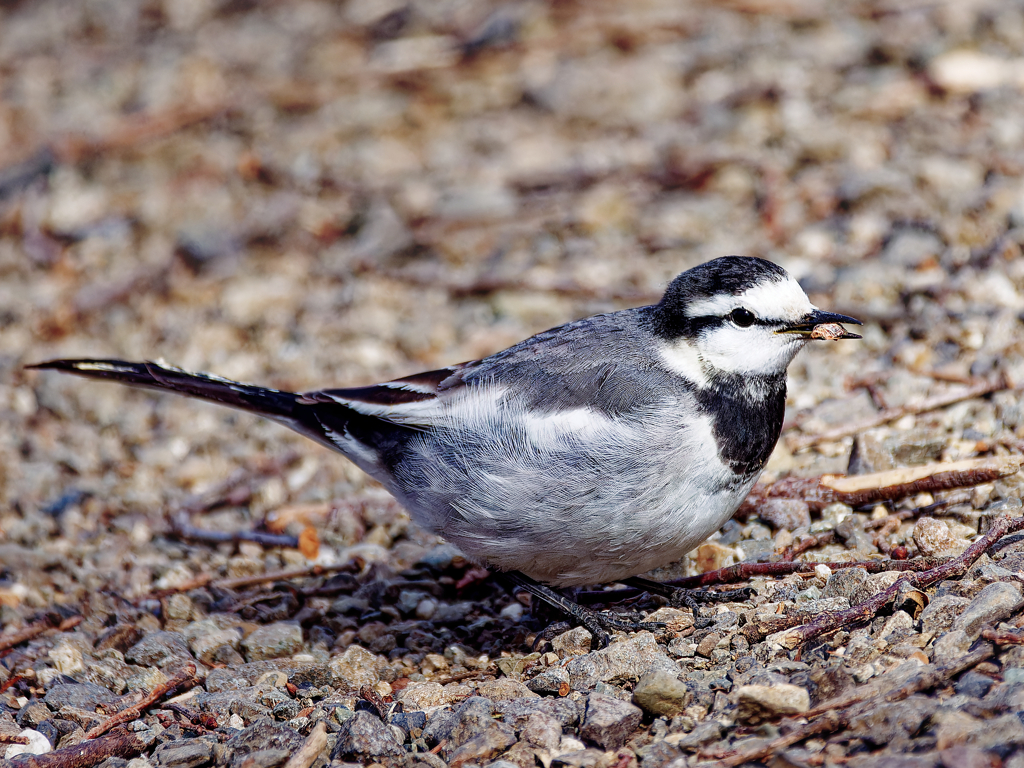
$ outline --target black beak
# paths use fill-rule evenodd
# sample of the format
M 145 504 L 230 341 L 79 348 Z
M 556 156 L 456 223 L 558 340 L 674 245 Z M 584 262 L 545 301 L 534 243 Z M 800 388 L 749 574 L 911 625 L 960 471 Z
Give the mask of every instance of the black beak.
M 862 322 L 854 318 L 840 314 L 815 309 L 793 324 L 779 329 L 777 333 L 795 334 L 811 339 L 817 338 L 830 340 L 847 339 L 860 339 L 859 335 L 851 333 L 839 325 L 845 323 L 862 325 Z M 836 326 L 831 328 L 821 328 L 821 326 Z

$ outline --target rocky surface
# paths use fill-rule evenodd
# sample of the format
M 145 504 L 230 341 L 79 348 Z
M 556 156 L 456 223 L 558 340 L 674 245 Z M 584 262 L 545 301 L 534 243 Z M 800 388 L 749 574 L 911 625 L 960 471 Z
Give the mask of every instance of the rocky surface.
M 370 383 L 477 357 L 575 317 L 653 301 L 677 272 L 720 254 L 741 253 L 775 259 L 798 277 L 816 304 L 864 319 L 863 341 L 813 344 L 792 365 L 785 433 L 764 478 L 878 470 L 1023 452 L 1024 288 L 1024 8 L 1019 3 L 761 2 L 348 2 L 234 3 L 209 0 L 0 2 L 0 752 L 5 768 L 47 751 L 100 745 L 103 766 L 282 766 L 323 723 L 327 739 L 310 764 L 651 767 L 763 761 L 772 765 L 1024 766 L 1024 654 L 1020 645 L 1024 545 L 1019 535 L 926 592 L 903 591 L 881 612 L 790 650 L 758 629 L 781 617 L 813 618 L 851 607 L 895 584 L 899 574 L 823 568 L 811 574 L 752 579 L 752 599 L 686 611 L 649 597 L 630 602 L 664 630 L 619 634 L 601 651 L 580 628 L 534 643 L 556 616 L 507 591 L 445 544 L 417 529 L 394 501 L 348 462 L 272 424 L 181 399 L 23 370 L 24 365 L 57 356 L 148 358 L 291 390 Z M 828 562 L 960 554 L 999 514 L 1021 515 L 1021 474 L 970 489 L 938 492 L 865 508 L 776 500 L 653 577 L 662 579 L 788 556 Z M 86 740 L 86 734 L 192 664 L 195 685 L 170 693 L 110 736 Z M 916 405 L 1001 375 L 1006 389 L 923 412 Z M 835 727 L 761 753 L 835 701 Z M 811 439 L 882 413 L 894 418 L 826 440 Z

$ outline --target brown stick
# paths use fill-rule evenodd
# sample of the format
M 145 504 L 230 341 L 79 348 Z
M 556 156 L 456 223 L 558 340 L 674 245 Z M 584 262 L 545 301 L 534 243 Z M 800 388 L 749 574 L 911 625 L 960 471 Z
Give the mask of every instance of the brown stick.
M 899 580 L 887 589 L 858 605 L 844 611 L 823 612 L 811 623 L 790 629 L 776 639 L 784 647 L 792 649 L 817 636 L 872 617 L 884 606 L 892 600 L 903 586 L 909 585 L 918 589 L 923 589 L 947 578 L 962 576 L 979 557 L 1004 535 L 1024 529 L 1024 516 L 1015 518 L 1003 517 L 996 519 L 987 533 L 967 548 L 963 554 L 927 571 L 911 574 Z
M 840 502 L 853 507 L 928 493 L 975 486 L 1015 474 L 1021 467 L 1021 457 L 1007 456 L 928 465 L 856 476 L 826 475 L 808 478 L 787 477 L 768 486 L 760 485 L 754 488 L 737 511 L 736 516 L 757 514 L 758 502 L 768 498 L 802 499 L 814 510 L 820 510 L 833 503 Z
M 17 734 L 0 733 L 0 743 L 15 744 L 25 745 L 29 743 L 28 738 Z
M 947 562 L 948 558 L 917 558 L 913 560 L 877 560 L 854 562 L 791 562 L 741 563 L 695 576 L 679 578 L 665 581 L 667 585 L 689 589 L 736 583 L 756 577 L 775 577 L 797 574 L 813 573 L 817 565 L 826 565 L 833 571 L 845 568 L 863 568 L 869 573 L 878 573 L 890 571 L 926 571 Z M 604 596 L 608 599 L 609 593 L 593 593 L 597 597 Z
M 119 729 L 105 737 L 81 742 L 43 755 L 19 755 L 17 765 L 21 768 L 87 768 L 96 765 L 113 756 L 128 759 L 138 756 L 149 747 L 150 743 L 140 738 L 138 734 L 123 729 Z
M 134 720 L 144 711 L 176 688 L 186 683 L 194 681 L 197 669 L 195 664 L 188 663 L 164 684 L 159 685 L 149 694 L 140 701 L 113 715 L 102 723 L 89 730 L 84 737 L 88 740 L 95 738 L 117 726 Z
M 824 531 L 824 532 L 803 537 L 784 549 L 781 553 L 782 562 L 792 562 L 797 556 L 810 549 L 830 543 L 835 539 L 835 530 Z
M 211 583 L 213 587 L 224 589 L 235 589 L 275 581 L 322 575 L 335 572 L 351 570 L 353 566 L 351 561 L 343 563 L 338 563 L 331 565 L 313 565 L 305 568 L 275 571 L 257 575 L 216 580 Z
M 381 720 L 386 723 L 388 719 L 388 706 L 379 693 L 377 693 L 370 685 L 363 685 L 359 690 L 359 698 L 365 701 L 372 706 Z
M 326 726 L 322 720 L 315 725 L 298 751 L 292 755 L 285 764 L 283 768 L 309 768 L 327 745 Z
M 838 440 L 899 419 L 907 415 L 914 415 L 941 408 L 963 401 L 979 397 L 1010 388 L 1004 376 L 1000 376 L 996 381 L 983 380 L 964 389 L 944 393 L 916 402 L 893 408 L 885 409 L 870 417 L 846 424 L 815 435 L 791 435 L 786 438 L 787 446 L 793 452 L 822 442 Z
M 0 652 L 7 650 L 51 630 L 66 631 L 78 625 L 83 620 L 83 616 L 75 616 L 67 619 L 56 626 L 47 621 L 41 622 L 9 635 L 0 636 Z
M 1007 631 L 1003 632 L 991 629 L 984 629 L 981 634 L 983 638 L 989 640 L 997 645 L 1024 645 L 1024 633 L 1019 633 Z

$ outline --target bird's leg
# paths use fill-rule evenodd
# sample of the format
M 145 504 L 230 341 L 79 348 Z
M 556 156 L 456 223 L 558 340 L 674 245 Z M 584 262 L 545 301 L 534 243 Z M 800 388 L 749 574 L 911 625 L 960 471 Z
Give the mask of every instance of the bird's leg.
M 512 571 L 499 574 L 506 581 L 536 597 L 569 616 L 573 620 L 592 634 L 592 647 L 599 648 L 606 647 L 610 641 L 610 636 L 607 630 L 637 631 L 641 630 L 656 631 L 663 628 L 662 624 L 639 621 L 610 612 L 597 612 L 584 607 L 544 585 L 519 572 Z
M 683 607 L 690 608 L 694 614 L 695 622 L 698 618 L 698 609 L 701 604 L 706 604 L 747 600 L 756 594 L 753 589 L 746 587 L 728 591 L 714 592 L 706 589 L 692 590 L 675 587 L 641 577 L 632 577 L 621 581 L 627 585 L 668 598 L 672 607 Z

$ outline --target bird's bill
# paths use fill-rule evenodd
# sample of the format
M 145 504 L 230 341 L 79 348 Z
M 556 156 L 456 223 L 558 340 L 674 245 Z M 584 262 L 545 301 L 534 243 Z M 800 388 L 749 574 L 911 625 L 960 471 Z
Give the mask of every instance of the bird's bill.
M 858 339 L 862 337 L 847 330 L 841 325 L 845 323 L 862 325 L 862 322 L 854 318 L 840 314 L 815 309 L 796 322 L 775 331 L 781 334 L 793 334 L 810 339 L 824 339 L 828 340 L 851 339 Z

